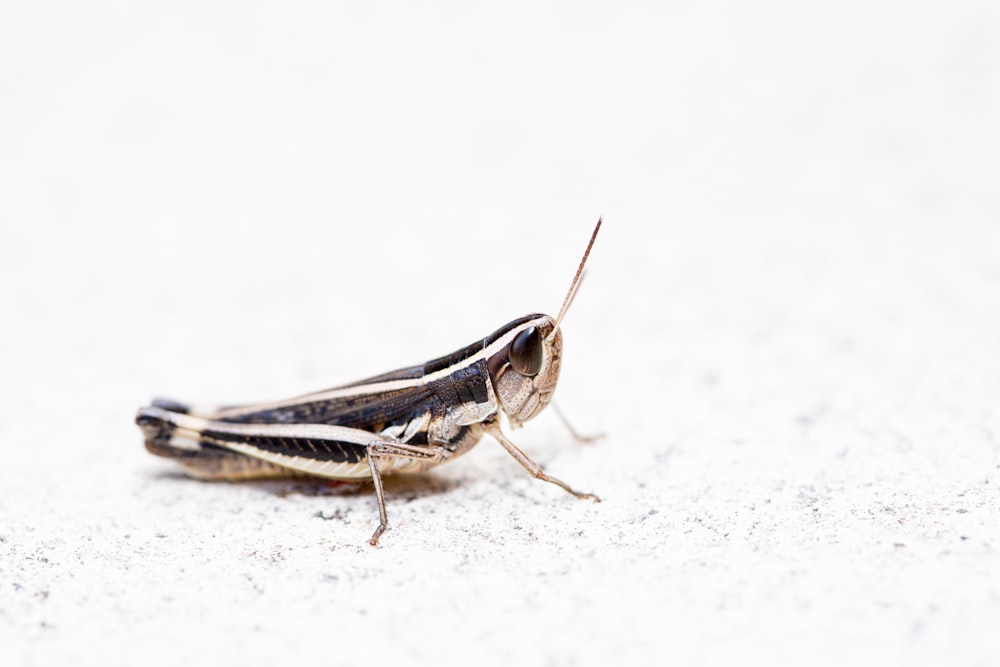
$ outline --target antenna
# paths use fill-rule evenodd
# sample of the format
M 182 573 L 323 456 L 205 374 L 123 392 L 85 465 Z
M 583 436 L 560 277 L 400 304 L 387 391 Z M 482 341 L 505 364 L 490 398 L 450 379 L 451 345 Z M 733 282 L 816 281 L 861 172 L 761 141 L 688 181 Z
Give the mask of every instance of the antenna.
M 582 281 L 585 265 L 603 221 L 602 215 L 597 222 L 569 289 L 563 302 L 555 322 L 555 327 L 549 337 L 553 337 L 558 330 L 564 316 L 573 301 Z

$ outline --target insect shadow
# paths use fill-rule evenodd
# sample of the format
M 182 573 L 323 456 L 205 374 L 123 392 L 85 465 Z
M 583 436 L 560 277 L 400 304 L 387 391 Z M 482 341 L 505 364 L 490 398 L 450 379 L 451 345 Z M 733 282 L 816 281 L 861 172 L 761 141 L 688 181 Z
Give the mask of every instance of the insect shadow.
M 345 481 L 302 476 L 301 478 L 281 478 L 250 480 L 243 480 L 231 483 L 262 490 L 275 496 L 283 498 L 295 495 L 317 497 L 371 496 L 373 485 L 371 480 Z M 432 472 L 415 475 L 403 475 L 387 477 L 383 482 L 386 493 L 398 500 L 409 502 L 423 498 L 445 494 L 460 485 L 460 480 L 448 479 Z M 203 481 L 195 479 L 180 471 L 166 470 L 155 473 L 157 479 L 194 484 L 199 484 Z

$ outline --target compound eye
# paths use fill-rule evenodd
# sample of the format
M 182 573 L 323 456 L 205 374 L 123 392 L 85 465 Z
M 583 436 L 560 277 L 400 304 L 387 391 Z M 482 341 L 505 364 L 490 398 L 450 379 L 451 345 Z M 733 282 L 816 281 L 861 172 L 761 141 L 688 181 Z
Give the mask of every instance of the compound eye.
M 536 375 L 540 370 L 543 362 L 543 343 L 541 335 L 537 327 L 531 326 L 518 334 L 510 345 L 509 354 L 509 359 L 512 367 L 521 374 L 532 376 Z

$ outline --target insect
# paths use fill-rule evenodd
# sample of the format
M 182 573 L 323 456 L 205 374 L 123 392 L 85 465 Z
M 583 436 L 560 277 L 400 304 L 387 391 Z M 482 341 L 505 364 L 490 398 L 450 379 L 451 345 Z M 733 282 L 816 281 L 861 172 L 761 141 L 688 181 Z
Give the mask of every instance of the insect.
M 301 474 L 339 480 L 372 479 L 378 505 L 379 524 L 368 542 L 375 547 L 388 524 L 382 479 L 383 475 L 420 472 L 455 458 L 477 444 L 484 434 L 491 436 L 535 478 L 557 485 L 577 497 L 600 501 L 596 495 L 580 492 L 547 473 L 503 433 L 498 418 L 503 412 L 514 429 L 538 415 L 551 401 L 560 371 L 562 340 L 560 325 L 578 289 L 588 257 L 601 226 L 599 219 L 556 318 L 541 314 L 529 314 L 509 322 L 481 340 L 438 359 L 319 392 L 269 403 L 212 408 L 201 408 L 161 398 L 138 410 L 136 418 L 149 452 L 176 460 L 191 477 L 209 480 L 242 480 Z

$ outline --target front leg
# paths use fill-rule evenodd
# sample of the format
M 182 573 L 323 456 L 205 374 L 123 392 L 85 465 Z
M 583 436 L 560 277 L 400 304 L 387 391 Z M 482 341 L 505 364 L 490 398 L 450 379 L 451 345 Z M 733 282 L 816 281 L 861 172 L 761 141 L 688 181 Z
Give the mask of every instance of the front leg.
M 599 433 L 588 435 L 581 434 L 577 431 L 559 408 L 555 402 L 551 402 L 551 407 L 557 416 L 567 429 L 576 442 L 583 444 L 591 444 L 603 438 L 605 434 Z
M 535 478 L 557 485 L 577 497 L 583 499 L 590 499 L 596 502 L 600 502 L 600 498 L 596 494 L 578 492 L 564 482 L 544 472 L 540 466 L 536 463 L 504 435 L 497 420 L 482 423 L 483 430 L 499 442 L 499 444 Z

